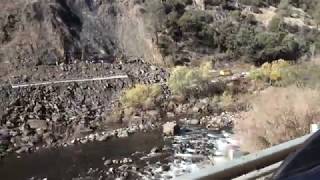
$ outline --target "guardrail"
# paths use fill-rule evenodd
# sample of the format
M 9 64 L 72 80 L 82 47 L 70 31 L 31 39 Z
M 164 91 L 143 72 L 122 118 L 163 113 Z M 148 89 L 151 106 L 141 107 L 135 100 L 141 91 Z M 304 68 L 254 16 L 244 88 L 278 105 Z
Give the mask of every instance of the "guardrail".
M 192 174 L 188 174 L 184 176 L 177 178 L 179 180 L 191 180 L 195 179 L 204 180 L 229 179 L 233 179 L 244 175 L 254 171 L 263 169 L 265 170 L 260 171 L 264 173 L 264 174 L 269 173 L 269 174 L 276 170 L 280 164 L 279 162 L 283 160 L 291 153 L 297 150 L 312 134 L 304 136 L 270 148 L 254 153 L 250 154 L 228 162 L 213 166 L 212 165 L 204 168 Z
M 124 79 L 128 78 L 128 75 L 115 75 L 113 76 L 103 77 L 99 77 L 83 79 L 73 79 L 63 80 L 51 81 L 41 82 L 25 84 L 13 84 L 11 85 L 13 89 L 18 88 L 28 87 L 33 86 L 50 85 L 55 84 L 67 83 L 80 82 L 99 81 L 105 80 L 120 79 Z

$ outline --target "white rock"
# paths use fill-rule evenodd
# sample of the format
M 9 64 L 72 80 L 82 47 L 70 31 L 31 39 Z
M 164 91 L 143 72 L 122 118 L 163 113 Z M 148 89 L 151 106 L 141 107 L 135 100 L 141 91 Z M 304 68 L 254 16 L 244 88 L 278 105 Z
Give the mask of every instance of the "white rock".
M 180 129 L 179 126 L 175 123 L 177 122 L 168 122 L 164 124 L 163 127 L 163 134 L 166 135 L 170 135 L 168 136 L 172 135 L 176 135 L 179 131 Z

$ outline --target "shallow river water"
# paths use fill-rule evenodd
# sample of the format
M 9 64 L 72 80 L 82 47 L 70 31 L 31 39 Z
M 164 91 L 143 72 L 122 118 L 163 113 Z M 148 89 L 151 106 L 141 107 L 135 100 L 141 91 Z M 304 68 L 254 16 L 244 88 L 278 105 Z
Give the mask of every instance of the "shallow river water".
M 16 154 L 8 156 L 0 161 L 0 177 L 4 180 L 20 180 L 27 179 L 32 177 L 54 179 L 70 179 L 79 175 L 91 168 L 103 168 L 102 156 L 108 159 L 113 159 L 130 156 L 133 153 L 137 151 L 150 151 L 151 148 L 155 146 L 163 146 L 163 141 L 161 135 L 158 131 L 153 133 L 137 133 L 127 138 L 122 138 L 114 139 L 104 142 L 97 142 L 78 145 L 62 148 L 43 150 L 30 154 L 24 154 L 18 159 Z
M 105 142 L 97 142 L 71 146 L 62 148 L 48 149 L 43 150 L 30 154 L 22 154 L 19 158 L 16 154 L 12 154 L 0 160 L 0 179 L 7 180 L 42 179 L 47 178 L 48 180 L 81 179 L 158 179 L 170 179 L 200 169 L 202 165 L 213 164 L 212 158 L 218 154 L 216 148 L 217 140 L 225 138 L 221 133 L 209 131 L 200 127 L 184 127 L 182 132 L 179 136 L 163 137 L 159 131 L 155 131 L 147 133 L 137 133 L 126 138 L 111 139 Z M 123 159 L 124 158 L 130 158 L 133 162 L 125 163 L 109 164 L 103 163 L 107 160 Z

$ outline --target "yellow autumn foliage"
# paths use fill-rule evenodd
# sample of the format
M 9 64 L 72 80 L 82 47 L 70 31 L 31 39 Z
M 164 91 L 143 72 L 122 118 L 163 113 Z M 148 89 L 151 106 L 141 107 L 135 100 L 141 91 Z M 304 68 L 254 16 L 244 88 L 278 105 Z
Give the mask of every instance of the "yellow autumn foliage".
M 125 90 L 124 94 L 121 98 L 120 101 L 124 107 L 129 108 L 138 108 L 143 107 L 149 104 L 150 104 L 150 102 L 154 101 L 156 97 L 160 96 L 161 92 L 161 88 L 160 85 L 147 85 L 139 84 L 134 87 L 130 89 Z
M 281 59 L 270 63 L 265 63 L 259 68 L 258 68 L 251 70 L 250 75 L 251 78 L 255 80 L 264 80 L 268 81 L 269 80 L 273 81 L 277 81 L 281 80 L 287 71 L 287 69 L 292 65 L 286 61 Z

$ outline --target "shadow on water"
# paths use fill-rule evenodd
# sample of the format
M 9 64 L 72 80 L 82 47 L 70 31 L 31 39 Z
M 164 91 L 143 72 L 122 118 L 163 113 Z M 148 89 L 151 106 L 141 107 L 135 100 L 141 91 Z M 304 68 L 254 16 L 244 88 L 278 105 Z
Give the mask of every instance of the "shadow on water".
M 44 150 L 35 153 L 22 155 L 19 159 L 13 154 L 6 157 L 0 161 L 0 177 L 4 180 L 21 180 L 28 179 L 32 177 L 43 178 L 47 177 L 50 180 L 55 179 L 60 180 L 67 179 L 71 179 L 86 171 L 90 168 L 103 168 L 103 162 L 102 157 L 109 159 L 115 159 L 129 156 L 133 153 L 138 151 L 142 152 L 151 150 L 155 146 L 163 146 L 163 139 L 159 132 L 152 132 L 150 133 L 137 133 L 127 138 L 114 139 L 104 142 L 97 142 L 80 145 L 77 145 L 64 148 L 59 148 Z

